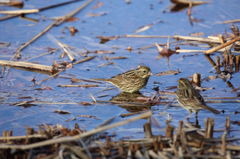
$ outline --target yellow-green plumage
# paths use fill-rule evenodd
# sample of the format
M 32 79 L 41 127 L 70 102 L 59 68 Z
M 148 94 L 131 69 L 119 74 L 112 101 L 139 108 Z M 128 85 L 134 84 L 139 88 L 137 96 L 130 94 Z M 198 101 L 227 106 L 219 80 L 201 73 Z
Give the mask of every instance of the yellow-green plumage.
M 130 70 L 126 72 L 119 74 L 108 79 L 94 79 L 108 82 L 119 88 L 122 92 L 126 92 L 131 93 L 138 92 L 141 88 L 145 87 L 151 74 L 152 74 L 150 68 L 146 66 L 138 66 L 138 68 L 133 70 Z

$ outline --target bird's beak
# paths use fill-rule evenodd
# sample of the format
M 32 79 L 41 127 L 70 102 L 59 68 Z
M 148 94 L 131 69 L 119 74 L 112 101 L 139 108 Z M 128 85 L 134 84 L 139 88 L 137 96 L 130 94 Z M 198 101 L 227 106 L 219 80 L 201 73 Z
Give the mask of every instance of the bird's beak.
M 154 74 L 151 72 L 149 72 L 148 75 L 151 76 Z

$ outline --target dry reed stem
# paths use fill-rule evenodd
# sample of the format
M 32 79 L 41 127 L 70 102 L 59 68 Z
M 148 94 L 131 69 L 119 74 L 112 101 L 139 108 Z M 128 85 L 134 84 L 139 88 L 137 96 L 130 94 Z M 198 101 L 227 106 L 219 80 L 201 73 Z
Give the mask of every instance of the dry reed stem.
M 39 11 L 39 9 L 21 9 L 19 10 L 4 11 L 0 11 L 0 14 L 8 14 L 12 15 L 21 14 L 36 13 L 40 12 Z
M 209 139 L 213 137 L 214 127 L 214 119 L 210 118 L 207 118 L 206 122 L 205 120 L 205 137 Z
M 28 62 L 18 61 L 14 61 L 0 60 L 0 65 L 8 66 L 13 67 L 19 67 L 24 68 L 37 70 L 44 71 L 52 73 L 53 71 L 53 67 L 51 66 L 42 65 Z
M 240 21 L 240 19 L 232 19 L 234 20 L 229 20 L 223 21 L 224 24 L 231 23 L 239 23 Z
M 236 37 L 233 39 L 229 41 L 218 46 L 213 48 L 206 51 L 205 50 L 205 54 L 210 54 L 215 52 L 232 44 L 235 43 L 235 42 L 240 40 L 240 36 Z
M 201 74 L 197 73 L 194 73 L 192 77 L 192 79 L 193 83 L 194 83 L 199 87 L 201 87 Z
M 153 136 L 151 126 L 152 125 L 148 122 L 144 124 L 144 128 L 145 138 L 152 138 Z

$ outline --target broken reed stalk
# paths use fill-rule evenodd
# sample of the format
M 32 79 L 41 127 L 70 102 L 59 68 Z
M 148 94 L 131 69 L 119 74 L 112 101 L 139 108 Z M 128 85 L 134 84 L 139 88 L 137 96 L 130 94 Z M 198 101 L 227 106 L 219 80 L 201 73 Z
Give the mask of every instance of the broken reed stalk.
M 8 66 L 13 67 L 19 67 L 24 68 L 37 70 L 44 71 L 52 73 L 54 71 L 52 66 L 49 66 L 38 64 L 28 62 L 18 61 L 14 61 L 0 60 L 0 65 Z
M 214 119 L 210 118 L 206 118 L 208 119 L 205 121 L 205 137 L 210 139 L 211 138 L 213 137 L 214 127 Z
M 221 139 L 222 139 L 221 152 L 224 157 L 226 154 L 226 140 L 227 132 L 225 131 L 222 136 Z
M 229 41 L 218 46 L 213 48 L 206 51 L 205 50 L 205 54 L 210 54 L 215 52 L 232 44 L 240 40 L 240 36 L 238 36 L 233 39 Z
M 201 74 L 197 73 L 194 73 L 192 77 L 192 79 L 193 83 L 197 85 L 199 87 L 201 87 Z
M 4 131 L 3 130 L 2 135 L 4 139 L 4 142 L 9 142 L 9 136 L 10 138 L 13 134 L 13 132 L 11 131 Z
M 172 126 L 168 123 L 167 122 L 167 126 L 165 132 L 165 136 L 171 139 L 173 138 L 174 131 L 174 127 Z
M 150 117 L 152 114 L 151 110 L 138 116 L 133 117 L 129 119 L 125 120 L 109 125 L 97 128 L 83 133 L 78 135 L 73 136 L 61 137 L 56 139 L 52 139 L 35 143 L 26 145 L 16 145 L 0 144 L 0 149 L 15 149 L 26 150 L 40 147 L 45 146 L 51 145 L 53 144 L 64 143 L 78 140 L 88 136 L 90 136 L 100 132 L 105 131 L 112 128 L 124 125 L 129 123 L 140 119 L 144 119 Z
M 15 54 L 14 55 L 12 59 L 18 58 L 17 59 L 21 58 L 21 51 L 31 44 L 33 42 L 43 35 L 51 29 L 56 26 L 58 26 L 62 24 L 64 22 L 69 18 L 73 16 L 79 12 L 92 2 L 94 0 L 89 0 L 86 2 L 81 6 L 75 10 L 62 17 L 61 17 L 60 21 L 59 19 L 54 21 L 54 22 L 49 25 L 42 31 L 35 36 L 33 38 L 22 45 L 17 49 Z
M 148 122 L 144 124 L 144 130 L 145 138 L 152 138 L 153 136 L 150 122 Z
M 227 129 L 224 131 L 229 132 L 231 128 L 231 121 L 229 116 L 227 116 L 226 119 L 225 128 Z

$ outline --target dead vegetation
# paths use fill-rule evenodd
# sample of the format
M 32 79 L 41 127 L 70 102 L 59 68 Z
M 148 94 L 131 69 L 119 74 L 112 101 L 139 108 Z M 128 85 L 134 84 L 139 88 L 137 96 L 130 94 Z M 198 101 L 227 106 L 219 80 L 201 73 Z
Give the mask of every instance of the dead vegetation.
M 128 158 L 165 158 L 163 159 L 178 158 L 238 158 L 240 154 L 240 147 L 236 144 L 239 140 L 239 138 L 232 138 L 227 136 L 232 130 L 229 118 L 226 119 L 225 129 L 215 131 L 214 126 L 214 120 L 210 118 L 206 119 L 205 124 L 205 128 L 201 129 L 194 125 L 186 121 L 179 121 L 178 127 L 173 127 L 167 122 L 166 128 L 161 130 L 161 134 L 153 135 L 152 130 L 152 123 L 150 119 L 144 124 L 143 129 L 145 136 L 144 138 L 132 139 L 125 139 L 117 141 L 110 135 L 103 133 L 106 130 L 126 124 L 133 121 L 146 118 L 151 119 L 151 112 L 146 112 L 139 115 L 113 124 L 101 126 L 89 131 L 81 130 L 76 124 L 74 129 L 70 130 L 59 125 L 54 126 L 44 125 L 40 126 L 38 132 L 28 127 L 26 136 L 12 136 L 12 132 L 4 130 L 3 135 L 0 139 L 1 143 L 0 148 L 0 154 L 1 158 L 7 157 L 9 159 L 26 159 L 30 158 L 37 159 L 50 159 L 67 158 L 71 159 L 76 158 Z M 215 135 L 216 131 L 220 135 Z
M 240 125 L 238 120 L 232 121 L 227 117 L 225 127 L 220 130 L 215 128 L 214 119 L 210 118 L 205 119 L 205 127 L 201 128 L 197 121 L 194 124 L 187 121 L 180 121 L 177 127 L 172 126 L 170 121 L 166 120 L 164 125 L 159 133 L 153 133 L 154 122 L 151 107 L 155 105 L 176 106 L 176 103 L 173 102 L 175 93 L 176 86 L 172 86 L 160 91 L 158 87 L 154 88 L 154 95 L 150 96 L 145 96 L 141 94 L 118 94 L 107 101 L 101 100 L 90 94 L 92 101 L 71 102 L 59 102 L 39 100 L 31 97 L 21 97 L 22 101 L 9 104 L 15 106 L 20 106 L 25 108 L 42 104 L 45 105 L 77 105 L 86 106 L 99 105 L 108 103 L 120 106 L 125 109 L 130 113 L 119 114 L 121 118 L 129 118 L 113 124 L 114 117 L 106 121 L 102 124 L 94 129 L 87 131 L 83 130 L 76 124 L 74 129 L 66 128 L 60 125 L 53 126 L 47 125 L 41 125 L 38 130 L 27 128 L 25 136 L 13 136 L 13 131 L 3 131 L 0 140 L 0 158 L 15 159 L 71 159 L 82 158 L 86 159 L 95 158 L 118 158 L 129 159 L 134 158 L 150 159 L 161 158 L 165 159 L 176 158 L 240 158 L 240 153 L 239 138 L 232 137 L 230 133 L 237 130 L 232 129 L 231 125 L 236 124 Z M 163 22 L 164 21 L 158 20 L 140 27 L 134 31 L 134 34 L 103 36 L 96 37 L 102 45 L 107 44 L 108 42 L 125 38 L 132 39 L 163 39 L 168 42 L 162 43 L 155 42 L 150 45 L 137 48 L 130 46 L 124 46 L 130 52 L 146 52 L 150 49 L 154 48 L 158 61 L 162 58 L 169 58 L 177 54 L 188 53 L 183 58 L 196 53 L 204 55 L 202 59 L 206 59 L 211 64 L 215 74 L 211 76 L 205 77 L 198 73 L 193 74 L 191 78 L 195 88 L 201 91 L 210 90 L 214 88 L 204 88 L 200 82 L 218 79 L 223 80 L 228 88 L 235 92 L 239 92 L 240 88 L 237 84 L 231 83 L 230 78 L 240 71 L 240 34 L 239 29 L 236 25 L 232 25 L 231 32 L 227 32 L 217 35 L 210 35 L 205 37 L 196 35 L 189 36 L 181 35 L 140 35 L 138 34 L 146 31 Z M 94 1 L 88 0 L 75 10 L 62 17 L 56 19 L 50 24 L 36 35 L 30 40 L 23 43 L 9 60 L 0 60 L 0 65 L 2 65 L 2 71 L 7 70 L 11 67 L 50 75 L 46 78 L 38 81 L 35 78 L 31 81 L 36 85 L 41 85 L 43 82 L 56 77 L 63 78 L 68 77 L 61 77 L 62 73 L 78 64 L 90 61 L 97 58 L 107 62 L 97 66 L 104 67 L 108 65 L 114 65 L 116 60 L 128 60 L 129 58 L 123 55 L 117 56 L 110 56 L 118 49 L 96 49 L 84 48 L 84 51 L 73 47 L 65 43 L 53 36 L 48 36 L 51 41 L 55 43 L 61 52 L 61 62 L 53 61 L 51 65 L 46 65 L 33 62 L 25 61 L 22 57 L 24 53 L 23 50 L 54 27 L 58 26 L 68 21 L 76 21 L 75 15 L 81 11 Z M 143 118 L 146 121 L 142 129 L 144 134 L 144 138 L 134 139 L 124 139 L 118 140 L 111 134 L 105 133 L 110 129 L 118 127 Z M 210 3 L 206 1 L 172 0 L 173 5 L 169 8 L 171 12 L 188 9 L 187 14 L 190 23 L 193 24 L 200 21 L 193 17 L 192 11 L 194 6 Z M 1 21 L 20 16 L 38 13 L 45 10 L 76 2 L 79 0 L 73 0 L 68 2 L 52 5 L 41 8 L 28 10 L 24 9 L 9 11 L 0 11 L 0 14 L 6 14 L 6 16 L 0 18 Z M 69 84 L 57 84 L 57 87 L 71 87 L 90 88 L 100 87 L 101 83 L 91 79 L 77 78 L 69 78 Z M 206 103 L 239 103 L 239 96 L 234 97 L 206 97 Z M 175 69 L 156 73 L 155 76 L 170 76 L 182 74 L 182 70 Z M 98 120 L 98 116 L 81 114 L 66 121 L 73 121 L 78 117 L 89 118 Z M 73 37 L 81 31 L 72 26 L 67 29 Z M 71 114 L 70 111 L 58 109 L 53 112 L 62 115 Z M 87 15 L 93 17 L 103 16 L 107 14 L 105 11 L 100 13 L 88 13 Z M 53 53 L 58 49 L 49 49 L 48 52 L 37 56 L 45 56 Z M 36 89 L 43 90 L 52 90 L 52 87 L 43 86 Z M 222 23 L 238 23 L 239 19 L 225 21 Z M 97 8 L 105 5 L 99 1 L 93 8 Z M 23 5 L 23 3 L 15 2 L 6 5 Z M 195 49 L 185 49 L 192 46 L 196 46 Z M 238 115 L 238 109 L 233 112 Z M 127 5 L 132 1 L 126 0 Z M 1 45 L 8 45 L 8 43 L 4 43 Z

